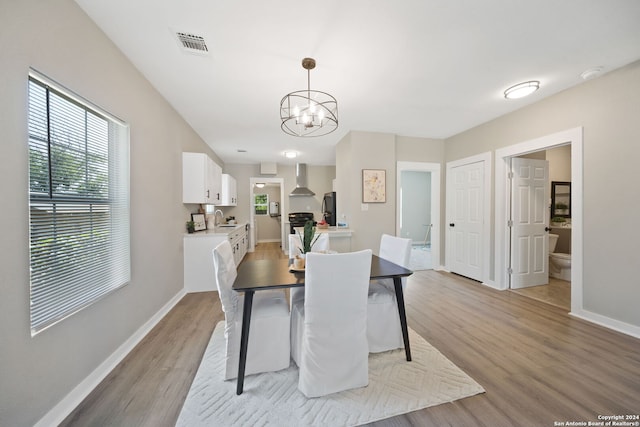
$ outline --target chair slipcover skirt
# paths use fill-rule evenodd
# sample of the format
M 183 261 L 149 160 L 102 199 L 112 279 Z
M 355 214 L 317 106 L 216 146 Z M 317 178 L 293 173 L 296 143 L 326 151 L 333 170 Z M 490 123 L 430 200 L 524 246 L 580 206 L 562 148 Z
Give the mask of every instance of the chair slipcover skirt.
M 289 308 L 284 291 L 273 290 L 254 292 L 247 358 L 246 357 L 245 375 L 280 370 L 290 366 L 290 319 Z M 225 316 L 225 329 L 226 347 L 224 380 L 236 378 L 238 371 L 244 297 L 231 289 L 237 275 L 232 249 L 229 243 L 226 239 L 213 249 L 213 256 L 217 287 Z
M 367 334 L 370 352 L 374 353 L 386 351 L 404 347 L 404 343 L 401 329 L 394 284 L 392 279 L 380 279 L 370 283 L 368 298 L 368 315 Z M 379 257 L 408 268 L 410 262 L 411 246 L 411 240 L 383 234 L 381 238 Z M 406 278 L 402 278 L 403 290 L 406 285 Z
M 354 253 L 332 254 L 307 254 L 305 282 L 305 297 L 294 301 L 291 312 L 292 332 L 292 356 L 299 367 L 299 381 L 298 388 L 308 397 L 316 397 L 349 389 L 366 386 L 368 382 L 368 346 L 366 333 L 367 323 L 367 298 L 371 261 L 371 250 L 366 250 Z

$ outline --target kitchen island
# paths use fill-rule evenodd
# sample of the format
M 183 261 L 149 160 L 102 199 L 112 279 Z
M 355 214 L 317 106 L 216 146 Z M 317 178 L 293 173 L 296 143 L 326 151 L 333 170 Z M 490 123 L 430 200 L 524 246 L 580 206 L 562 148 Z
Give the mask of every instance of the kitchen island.
M 329 241 L 330 249 L 342 253 L 351 252 L 351 238 L 354 231 L 352 229 L 345 227 L 339 227 L 331 226 L 327 228 L 320 228 L 316 226 L 316 233 L 327 233 L 329 236 Z M 293 229 L 302 235 L 304 231 L 304 227 L 297 227 Z M 287 248 L 284 248 L 286 253 L 288 253 L 288 236 L 285 240 Z

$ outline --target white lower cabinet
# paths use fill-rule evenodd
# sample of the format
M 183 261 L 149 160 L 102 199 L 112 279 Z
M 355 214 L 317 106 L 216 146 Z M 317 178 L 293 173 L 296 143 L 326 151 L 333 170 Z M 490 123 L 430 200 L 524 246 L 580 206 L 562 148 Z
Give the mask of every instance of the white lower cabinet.
M 246 254 L 248 238 L 246 226 L 243 223 L 235 228 L 228 228 L 229 231 L 209 230 L 198 233 L 189 234 L 185 234 L 184 239 L 184 285 L 186 292 L 200 292 L 217 290 L 213 261 L 213 256 L 212 251 L 218 244 L 224 240 L 229 240 L 234 256 L 236 266 L 240 263 Z

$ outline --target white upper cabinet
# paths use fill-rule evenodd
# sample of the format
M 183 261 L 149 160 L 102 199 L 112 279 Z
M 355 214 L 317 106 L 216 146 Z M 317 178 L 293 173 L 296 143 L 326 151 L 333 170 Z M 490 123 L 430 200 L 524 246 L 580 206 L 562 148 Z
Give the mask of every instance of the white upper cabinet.
M 217 205 L 221 204 L 222 175 L 222 168 L 204 153 L 191 153 L 185 152 L 183 155 L 183 203 L 192 203 Z
M 222 194 L 221 201 L 220 205 L 225 206 L 237 206 L 237 184 L 235 178 L 227 174 L 222 174 Z

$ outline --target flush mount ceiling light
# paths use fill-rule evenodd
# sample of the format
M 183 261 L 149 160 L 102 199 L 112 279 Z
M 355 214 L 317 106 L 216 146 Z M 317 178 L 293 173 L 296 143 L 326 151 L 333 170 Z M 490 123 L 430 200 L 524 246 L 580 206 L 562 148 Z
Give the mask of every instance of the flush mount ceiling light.
M 331 95 L 327 93 L 310 89 L 310 70 L 315 69 L 316 63 L 313 58 L 304 58 L 302 61 L 303 68 L 307 70 L 308 78 L 308 85 L 307 89 L 290 93 L 283 97 L 280 104 L 281 127 L 284 132 L 290 135 L 300 137 L 314 137 L 328 134 L 336 130 L 338 126 L 337 107 L 337 100 Z
M 504 91 L 504 97 L 508 99 L 515 99 L 525 97 L 539 89 L 540 83 L 539 81 L 528 81 L 513 86 Z
M 291 159 L 295 158 L 297 157 L 297 153 L 294 151 L 285 151 L 284 154 L 285 157 Z
M 584 71 L 581 75 L 581 76 L 583 80 L 587 80 L 592 79 L 599 76 L 602 72 L 603 71 L 603 67 L 594 67 Z
M 254 185 L 258 188 L 262 188 L 265 187 L 265 183 L 257 183 Z

